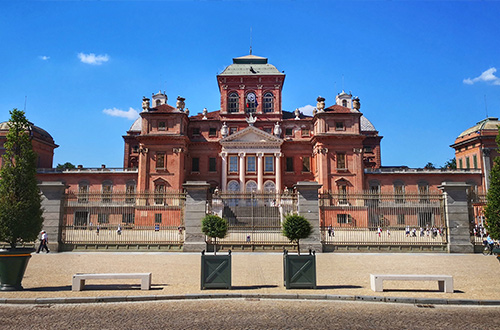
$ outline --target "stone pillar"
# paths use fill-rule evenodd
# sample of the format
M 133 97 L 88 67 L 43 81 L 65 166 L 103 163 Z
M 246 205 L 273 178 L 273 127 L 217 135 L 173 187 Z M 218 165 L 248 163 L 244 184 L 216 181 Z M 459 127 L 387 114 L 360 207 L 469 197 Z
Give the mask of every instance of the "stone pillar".
M 263 188 L 263 171 L 264 173 L 263 164 L 263 158 L 264 154 L 262 153 L 257 153 L 257 160 L 258 158 L 257 165 L 257 174 L 258 178 L 257 183 L 257 190 L 258 192 L 262 192 Z
M 239 174 L 240 188 L 240 192 L 245 192 L 245 155 L 247 155 L 243 152 L 241 152 L 237 155 L 240 157 L 239 160 Z
M 469 223 L 468 198 L 467 189 L 471 186 L 462 182 L 443 182 L 438 188 L 443 191 L 444 197 L 444 205 L 447 228 L 448 250 L 449 253 L 474 253 L 474 247 L 471 242 Z
M 220 186 L 221 191 L 225 192 L 227 188 L 227 153 L 222 151 L 220 155 L 222 160 L 221 162 L 222 166 L 221 171 L 221 188 Z
M 42 195 L 43 218 L 44 218 L 43 228 L 47 233 L 49 242 L 48 247 L 51 252 L 56 252 L 60 251 L 60 245 L 62 237 L 62 233 L 61 229 L 63 220 L 63 205 L 65 186 L 62 181 L 55 181 L 53 182 L 43 182 L 38 185 Z
M 183 251 L 188 252 L 200 252 L 206 248 L 205 236 L 201 230 L 201 222 L 206 213 L 207 193 L 210 185 L 206 182 L 202 181 L 189 181 L 182 185 L 186 191 L 185 216 L 184 222 L 185 230 L 185 235 Z
M 278 193 L 282 191 L 281 169 L 281 160 L 282 154 L 281 152 L 279 153 L 275 153 L 276 161 L 275 171 L 276 185 L 276 192 Z
M 294 186 L 297 192 L 298 213 L 306 218 L 312 226 L 313 230 L 309 238 L 300 241 L 301 251 L 305 252 L 311 249 L 317 252 L 322 252 L 321 236 L 320 229 L 320 216 L 318 192 L 322 185 L 315 182 L 298 182 Z

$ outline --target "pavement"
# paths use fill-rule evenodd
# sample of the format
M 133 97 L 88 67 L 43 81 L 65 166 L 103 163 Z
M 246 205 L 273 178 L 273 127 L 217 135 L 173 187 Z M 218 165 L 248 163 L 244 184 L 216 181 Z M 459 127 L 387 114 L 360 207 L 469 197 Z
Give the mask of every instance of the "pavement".
M 439 304 L 500 305 L 500 264 L 494 256 L 484 256 L 480 254 L 397 253 L 317 253 L 317 289 L 298 289 L 288 290 L 283 286 L 282 253 L 268 253 L 232 252 L 232 290 L 200 290 L 201 257 L 199 253 L 145 252 L 75 252 L 33 254 L 22 282 L 24 290 L 15 292 L 0 292 L 0 303 L 15 304 L 54 304 L 193 299 L 223 298 L 268 299 L 291 299 L 364 301 L 421 304 Z M 370 287 L 370 274 L 423 274 L 452 275 L 454 280 L 454 293 L 439 292 L 437 282 L 384 282 L 384 292 L 373 292 Z M 72 275 L 78 273 L 117 273 L 152 272 L 152 290 L 140 290 L 139 280 L 101 280 L 87 281 L 85 290 L 78 292 L 71 291 Z

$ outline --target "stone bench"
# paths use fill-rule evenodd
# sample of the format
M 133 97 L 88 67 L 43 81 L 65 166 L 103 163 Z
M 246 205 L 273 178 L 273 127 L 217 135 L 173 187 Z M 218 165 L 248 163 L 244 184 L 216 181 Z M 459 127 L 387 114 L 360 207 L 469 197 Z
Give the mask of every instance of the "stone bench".
M 449 293 L 453 293 L 453 277 L 448 275 L 380 275 L 370 274 L 371 290 L 378 292 L 383 292 L 383 280 L 398 281 L 438 281 L 439 289 L 440 291 Z
M 104 279 L 141 279 L 141 290 L 149 290 L 151 286 L 151 281 L 152 273 L 106 273 L 104 274 L 77 274 L 73 275 L 72 282 L 72 291 L 80 291 L 85 288 L 85 280 Z

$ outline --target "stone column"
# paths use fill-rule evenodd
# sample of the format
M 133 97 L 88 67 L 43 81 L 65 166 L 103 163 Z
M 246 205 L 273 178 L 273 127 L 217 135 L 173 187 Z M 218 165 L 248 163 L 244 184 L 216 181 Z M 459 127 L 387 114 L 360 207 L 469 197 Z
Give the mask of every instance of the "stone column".
M 221 163 L 222 166 L 221 171 L 221 188 L 220 186 L 221 191 L 225 192 L 227 188 L 227 153 L 225 152 L 221 152 L 220 155 L 222 160 Z
M 240 188 L 240 192 L 245 192 L 245 152 L 241 152 L 237 155 L 240 157 L 239 162 L 239 174 Z
M 282 191 L 281 169 L 281 160 L 282 154 L 280 151 L 279 153 L 275 153 L 276 161 L 275 171 L 276 185 L 276 192 L 278 193 Z
M 322 185 L 315 182 L 298 182 L 294 186 L 297 192 L 298 213 L 306 218 L 312 226 L 313 230 L 309 238 L 301 240 L 300 246 L 302 251 L 306 252 L 310 249 L 314 250 L 317 252 L 322 252 L 321 236 L 320 229 L 320 216 L 318 192 Z
M 263 188 L 263 171 L 264 173 L 263 164 L 263 158 L 264 154 L 262 153 L 257 153 L 257 160 L 258 158 L 257 167 L 257 179 L 258 177 L 257 184 L 257 190 L 258 192 L 262 192 Z
M 60 245 L 62 238 L 62 233 L 61 229 L 63 224 L 63 205 L 65 186 L 62 181 L 55 181 L 53 182 L 43 182 L 38 185 L 42 195 L 43 218 L 44 218 L 43 228 L 47 233 L 49 242 L 48 247 L 51 252 L 56 252 L 60 251 Z
M 200 252 L 206 248 L 205 236 L 201 230 L 201 223 L 202 219 L 206 214 L 207 193 L 210 185 L 206 182 L 202 181 L 189 181 L 182 185 L 186 192 L 185 213 L 184 225 L 185 227 L 185 235 L 183 251 L 188 252 Z
M 469 223 L 468 198 L 467 189 L 471 186 L 462 182 L 443 182 L 438 188 L 443 191 L 446 222 L 447 226 L 448 252 L 451 253 L 474 253 L 474 247 L 471 242 Z

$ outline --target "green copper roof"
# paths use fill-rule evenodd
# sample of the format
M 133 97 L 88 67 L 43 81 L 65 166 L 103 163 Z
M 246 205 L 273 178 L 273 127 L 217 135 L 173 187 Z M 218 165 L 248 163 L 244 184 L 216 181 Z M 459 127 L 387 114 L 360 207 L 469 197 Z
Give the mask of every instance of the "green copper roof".
M 476 125 L 466 130 L 459 135 L 459 138 L 466 135 L 473 133 L 478 132 L 485 130 L 498 130 L 498 126 L 500 125 L 498 118 L 493 117 L 489 117 L 485 119 L 484 119 L 476 124 Z
M 248 55 L 240 57 L 233 58 L 233 64 L 228 66 L 219 76 L 232 75 L 285 75 L 278 71 L 275 66 L 269 64 L 267 58 L 253 55 Z

